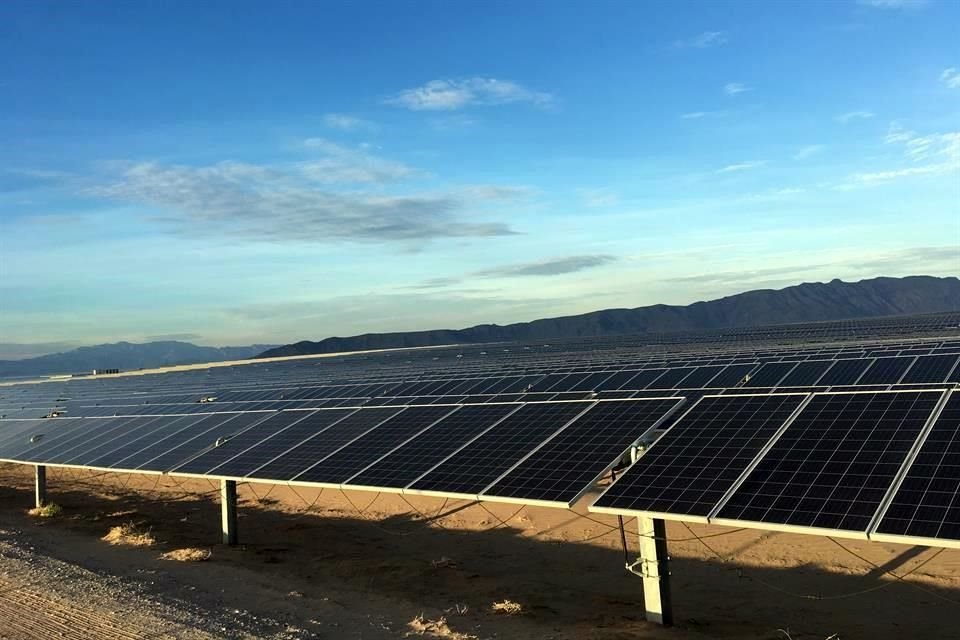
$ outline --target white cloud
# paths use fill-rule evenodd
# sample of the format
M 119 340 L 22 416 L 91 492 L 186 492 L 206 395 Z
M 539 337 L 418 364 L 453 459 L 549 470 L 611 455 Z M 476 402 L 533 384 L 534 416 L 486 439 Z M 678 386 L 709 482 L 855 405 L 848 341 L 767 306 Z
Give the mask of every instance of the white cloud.
M 352 131 L 363 130 L 370 131 L 376 129 L 376 125 L 372 122 L 358 117 L 339 113 L 329 113 L 324 115 L 323 120 L 325 125 L 330 128 L 345 131 Z
M 386 103 L 417 111 L 450 111 L 473 105 L 498 105 L 522 102 L 543 106 L 551 104 L 554 98 L 551 94 L 532 90 L 513 82 L 492 78 L 474 77 L 460 80 L 433 80 L 419 87 L 405 90 L 394 96 L 387 99 Z
M 748 170 L 761 167 L 765 165 L 767 161 L 748 161 L 729 165 L 717 170 L 717 173 L 730 173 Z
M 960 71 L 956 68 L 951 67 L 944 70 L 941 74 L 940 79 L 948 88 L 955 89 L 960 89 Z
M 724 31 L 708 31 L 692 37 L 678 40 L 673 43 L 674 47 L 679 48 L 691 48 L 704 49 L 727 44 L 729 41 L 729 34 Z
M 712 117 L 716 117 L 725 115 L 726 111 L 699 111 L 695 112 L 690 112 L 681 114 L 680 117 L 682 119 L 700 119 Z
M 960 131 L 922 135 L 903 128 L 896 122 L 892 122 L 885 138 L 885 144 L 901 146 L 906 160 L 912 161 L 915 165 L 880 171 L 856 173 L 845 183 L 837 187 L 842 190 L 855 188 L 859 186 L 871 186 L 890 182 L 905 178 L 928 175 L 944 175 L 960 172 Z
M 748 86 L 742 83 L 736 82 L 731 82 L 724 85 L 723 90 L 726 95 L 730 96 L 734 96 L 738 94 L 746 92 L 752 90 Z
M 929 4 L 929 0 L 857 0 L 857 4 L 868 7 L 884 9 L 914 9 L 921 8 Z
M 383 183 L 423 174 L 421 172 L 400 162 L 393 161 L 369 154 L 362 148 L 351 148 L 340 145 L 320 137 L 304 139 L 303 146 L 312 151 L 319 152 L 323 157 L 302 163 L 300 167 L 304 174 L 313 180 L 323 183 Z
M 618 205 L 620 201 L 619 195 L 607 189 L 597 188 L 579 189 L 577 192 L 584 205 L 591 208 L 598 208 Z
M 169 227 L 174 233 L 258 242 L 294 242 L 327 243 L 347 240 L 360 242 L 401 243 L 414 247 L 432 239 L 457 237 L 478 238 L 515 234 L 505 223 L 477 220 L 484 205 L 512 197 L 512 188 L 487 186 L 475 190 L 389 195 L 329 190 L 325 176 L 309 165 L 272 166 L 225 162 L 201 167 L 144 163 L 128 166 L 111 184 L 88 190 L 86 195 L 147 206 L 155 211 L 151 221 Z
M 802 147 L 794 154 L 793 159 L 797 160 L 801 160 L 809 158 L 821 152 L 826 147 L 821 144 L 815 144 L 813 145 L 809 145 Z
M 869 111 L 863 110 L 858 111 L 853 111 L 842 114 L 835 117 L 835 120 L 843 124 L 846 124 L 854 120 L 857 120 L 873 118 L 875 114 Z

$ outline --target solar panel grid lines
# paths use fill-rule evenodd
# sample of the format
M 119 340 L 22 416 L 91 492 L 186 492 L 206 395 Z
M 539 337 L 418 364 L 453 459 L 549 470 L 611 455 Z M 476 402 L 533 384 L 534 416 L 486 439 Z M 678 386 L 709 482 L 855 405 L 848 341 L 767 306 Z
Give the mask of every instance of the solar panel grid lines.
M 751 374 L 750 378 L 741 386 L 746 387 L 776 387 L 784 377 L 786 377 L 796 366 L 797 362 L 768 362 Z
M 820 379 L 833 365 L 835 361 L 829 360 L 805 360 L 797 364 L 784 378 L 779 381 L 778 386 L 784 387 L 799 386 L 815 386 Z
M 521 404 L 493 404 L 465 405 L 453 413 L 446 416 L 428 432 L 419 434 L 343 482 L 343 488 L 365 489 L 398 493 L 455 452 L 467 445 L 519 409 Z
M 861 376 L 858 380 L 858 385 L 888 384 L 897 384 L 916 360 L 915 356 L 903 357 L 899 356 L 878 358 L 871 365 Z
M 132 470 L 140 472 L 149 472 L 166 473 L 173 467 L 178 465 L 205 451 L 216 442 L 218 438 L 234 433 L 268 417 L 271 413 L 236 413 L 234 414 L 215 414 L 207 417 L 189 428 L 171 434 L 164 440 L 158 441 L 157 445 L 148 447 L 132 456 L 142 462 Z M 125 459 L 117 464 L 126 467 L 131 463 L 131 459 Z M 148 455 L 152 455 L 148 460 L 142 460 Z M 223 420 L 220 416 L 228 416 Z
M 344 482 L 364 469 L 388 455 L 392 451 L 425 432 L 430 432 L 435 425 L 461 408 L 455 405 L 427 405 L 423 406 L 408 407 L 398 414 L 381 423 L 370 431 L 347 443 L 290 480 L 294 483 L 338 487 Z
M 660 399 L 621 400 L 601 400 L 543 443 L 528 456 L 482 491 L 478 497 L 484 500 L 567 508 L 577 501 L 605 474 L 616 465 L 625 452 L 648 432 L 658 427 L 683 404 L 683 398 L 671 397 Z
M 927 356 L 919 356 L 917 359 L 900 380 L 900 384 L 909 384 L 944 383 L 960 359 L 954 355 L 929 355 Z
M 360 409 L 311 435 L 247 474 L 244 478 L 287 482 L 343 446 L 368 432 L 403 411 L 403 407 L 376 407 L 367 409 Z
M 809 393 L 788 394 L 749 394 L 704 396 L 680 415 L 656 442 L 589 507 L 590 511 L 618 514 L 644 515 L 661 518 L 705 523 L 717 504 L 740 479 L 756 458 L 796 415 L 809 399 Z
M 213 470 L 263 441 L 281 432 L 314 414 L 313 410 L 292 410 L 276 412 L 264 419 L 248 426 L 237 432 L 217 439 L 213 447 L 183 463 L 171 468 L 170 472 L 178 475 L 203 477 L 212 475 Z
M 814 394 L 811 401 L 757 463 L 738 488 L 716 511 L 710 521 L 716 524 L 812 533 L 829 531 L 832 536 L 866 539 L 868 530 L 893 481 L 901 473 L 907 458 L 943 395 L 944 391 L 876 392 L 851 391 Z
M 905 466 L 904 473 L 893 485 L 870 530 L 870 538 L 878 541 L 960 548 L 960 455 L 960 392 L 950 391 L 931 417 L 929 427 L 922 435 Z
M 118 438 L 112 442 L 113 447 L 107 447 L 96 457 L 85 458 L 81 464 L 85 466 L 97 468 L 110 468 L 117 462 L 153 443 L 163 439 L 171 433 L 177 432 L 182 428 L 187 428 L 203 419 L 204 415 L 189 415 L 162 419 L 155 429 L 145 430 L 132 437 Z
M 853 385 L 870 365 L 871 361 L 867 359 L 838 359 L 830 369 L 818 380 L 818 384 L 826 386 L 831 386 Z
M 594 401 L 561 401 L 545 403 L 528 403 L 469 443 L 458 449 L 405 488 L 404 493 L 473 499 L 484 489 L 520 462 L 552 434 L 564 428 L 596 402 Z
M 78 419 L 78 429 L 69 437 L 43 442 L 34 450 L 24 453 L 24 458 L 37 462 L 65 464 L 73 464 L 78 456 L 106 445 L 110 440 L 126 433 L 136 433 L 153 425 L 162 423 L 165 418 L 161 416 L 135 417 Z

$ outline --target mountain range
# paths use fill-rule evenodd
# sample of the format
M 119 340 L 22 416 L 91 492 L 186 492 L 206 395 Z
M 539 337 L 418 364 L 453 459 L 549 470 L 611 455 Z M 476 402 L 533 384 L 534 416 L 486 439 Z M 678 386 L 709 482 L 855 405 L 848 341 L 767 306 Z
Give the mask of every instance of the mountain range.
M 137 369 L 253 358 L 272 345 L 256 345 L 237 347 L 207 347 L 179 341 L 156 341 L 142 344 L 123 342 L 78 348 L 67 352 L 50 354 L 22 360 L 0 360 L 0 377 L 17 377 L 74 373 L 88 373 L 92 370 L 114 368 L 128 371 Z
M 534 340 L 718 329 L 900 315 L 909 315 L 960 310 L 960 280 L 955 277 L 910 276 L 901 278 L 882 277 L 849 283 L 834 279 L 827 283 L 806 283 L 777 290 L 757 290 L 685 306 L 657 305 L 628 309 L 610 309 L 581 314 L 506 325 L 486 324 L 458 330 L 447 329 L 388 333 L 372 333 L 349 337 L 331 337 L 316 342 L 304 341 L 264 351 L 259 357 L 291 356 L 361 350 L 427 346 L 444 344 Z

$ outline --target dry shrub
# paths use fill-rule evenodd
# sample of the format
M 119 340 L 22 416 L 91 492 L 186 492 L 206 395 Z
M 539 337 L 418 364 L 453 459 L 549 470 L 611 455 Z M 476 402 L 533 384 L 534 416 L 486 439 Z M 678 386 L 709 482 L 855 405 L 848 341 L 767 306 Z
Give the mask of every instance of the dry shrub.
M 181 562 L 199 562 L 209 560 L 212 554 L 211 550 L 189 547 L 185 548 L 177 549 L 161 554 L 161 559 L 170 560 Z
M 62 514 L 62 508 L 58 505 L 54 503 L 48 503 L 48 504 L 38 507 L 33 508 L 28 511 L 28 515 L 43 518 L 52 518 Z
M 406 624 L 411 630 L 405 634 L 405 637 L 416 635 L 437 638 L 443 638 L 451 640 L 476 640 L 478 636 L 459 632 L 450 629 L 446 622 L 446 617 L 441 617 L 436 620 L 426 620 L 422 614 L 420 614 Z
M 524 613 L 523 608 L 519 603 L 509 600 L 504 600 L 502 601 L 493 603 L 491 608 L 494 613 L 501 613 L 509 615 L 518 615 Z
M 144 530 L 134 523 L 130 522 L 123 525 L 112 527 L 102 539 L 104 541 L 114 545 L 134 546 L 139 547 L 152 546 L 156 541 L 149 530 Z

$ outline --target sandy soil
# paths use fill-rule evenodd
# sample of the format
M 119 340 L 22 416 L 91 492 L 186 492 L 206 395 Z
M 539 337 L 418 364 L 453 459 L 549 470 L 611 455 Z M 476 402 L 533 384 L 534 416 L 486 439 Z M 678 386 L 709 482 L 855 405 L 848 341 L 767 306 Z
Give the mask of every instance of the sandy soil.
M 853 639 L 954 638 L 960 606 L 960 552 L 841 540 L 842 547 L 826 538 L 701 526 L 670 525 L 675 627 L 667 630 L 643 621 L 641 579 L 626 572 L 616 518 L 559 510 L 413 498 L 265 485 L 241 485 L 240 547 L 220 546 L 217 486 L 209 481 L 48 469 L 50 498 L 64 509 L 56 518 L 31 518 L 32 480 L 29 467 L 0 466 L 0 638 L 269 638 L 279 640 L 306 638 L 365 639 L 416 637 L 540 640 L 689 639 L 786 639 Z M 148 533 L 157 541 L 151 546 L 112 545 L 100 539 L 121 524 Z M 195 563 L 164 559 L 161 555 L 188 547 L 201 550 L 183 556 L 209 559 Z M 494 604 L 509 601 L 522 607 L 518 615 L 494 611 Z M 635 551 L 635 523 L 627 521 L 628 542 Z

